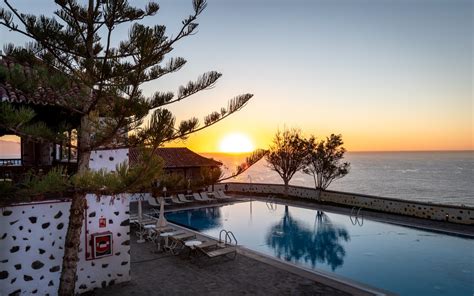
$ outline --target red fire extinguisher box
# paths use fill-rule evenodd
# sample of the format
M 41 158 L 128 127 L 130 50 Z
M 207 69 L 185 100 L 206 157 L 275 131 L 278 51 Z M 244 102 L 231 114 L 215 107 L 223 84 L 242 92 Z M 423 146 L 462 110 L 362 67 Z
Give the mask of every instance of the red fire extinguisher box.
M 108 231 L 109 232 L 95 233 L 91 235 L 92 249 L 92 259 L 96 259 L 113 255 L 113 236 L 112 232 Z

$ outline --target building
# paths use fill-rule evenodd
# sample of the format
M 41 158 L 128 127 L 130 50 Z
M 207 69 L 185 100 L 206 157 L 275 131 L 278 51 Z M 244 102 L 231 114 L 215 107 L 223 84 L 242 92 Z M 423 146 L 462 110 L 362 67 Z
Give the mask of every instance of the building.
M 201 168 L 205 167 L 216 168 L 220 167 L 222 163 L 218 161 L 204 157 L 184 147 L 180 147 L 176 148 L 158 148 L 155 153 L 158 156 L 163 159 L 165 172 L 169 174 L 174 173 L 181 175 L 187 180 L 197 180 L 201 178 Z M 129 154 L 129 158 L 130 166 L 137 162 L 139 150 L 137 149 L 130 149 Z

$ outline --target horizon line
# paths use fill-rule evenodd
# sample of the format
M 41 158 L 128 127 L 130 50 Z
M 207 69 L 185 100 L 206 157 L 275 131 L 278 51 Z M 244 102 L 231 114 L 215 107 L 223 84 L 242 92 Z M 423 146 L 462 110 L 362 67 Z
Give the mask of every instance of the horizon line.
M 354 153 L 376 153 L 405 152 L 458 152 L 474 152 L 474 148 L 472 149 L 449 149 L 443 150 L 439 149 L 429 150 L 348 150 L 345 152 Z M 216 151 L 212 152 L 208 151 L 207 152 L 199 151 L 195 151 L 196 153 L 211 154 L 223 154 L 234 155 L 249 154 L 253 152 L 254 151 L 244 152 L 228 152 Z

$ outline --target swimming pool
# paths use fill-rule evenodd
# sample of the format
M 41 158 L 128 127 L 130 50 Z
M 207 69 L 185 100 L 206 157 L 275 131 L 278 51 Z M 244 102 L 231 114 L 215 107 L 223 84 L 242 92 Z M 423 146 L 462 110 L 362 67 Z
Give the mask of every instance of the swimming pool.
M 166 217 L 169 221 L 188 227 L 217 238 L 221 229 L 231 230 L 236 236 L 239 244 L 251 249 L 307 268 L 335 273 L 340 276 L 402 295 L 474 295 L 474 239 L 363 219 L 356 220 L 346 215 L 259 201 L 250 201 L 212 207 L 167 213 Z

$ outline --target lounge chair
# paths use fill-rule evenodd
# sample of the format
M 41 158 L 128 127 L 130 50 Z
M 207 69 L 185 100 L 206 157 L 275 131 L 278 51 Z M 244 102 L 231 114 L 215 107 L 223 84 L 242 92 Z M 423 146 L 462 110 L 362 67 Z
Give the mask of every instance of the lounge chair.
M 217 191 L 218 195 L 222 196 L 220 197 L 222 198 L 233 198 L 230 196 L 226 195 L 224 191 L 220 190 Z
M 206 241 L 199 245 L 199 248 L 206 249 L 206 248 L 215 247 L 217 246 L 217 242 L 215 241 Z
M 222 256 L 229 257 L 234 260 L 237 254 L 237 248 L 234 246 L 229 245 L 221 246 L 215 242 L 208 242 L 210 243 L 205 243 L 196 246 L 197 249 L 209 258 L 214 258 Z
M 151 233 L 150 237 L 151 239 L 155 244 L 158 250 L 160 250 L 162 245 L 161 240 L 162 242 L 162 238 L 160 235 L 161 233 L 170 232 L 174 232 L 178 233 L 178 230 L 174 228 L 167 226 L 163 227 L 155 227 L 151 229 L 149 229 Z
M 148 195 L 147 200 L 150 205 L 150 206 L 155 207 L 160 207 L 160 203 L 159 200 L 151 196 L 149 196 Z M 170 204 L 165 201 L 164 200 L 164 204 L 165 206 L 170 205 Z
M 209 197 L 207 193 L 205 192 L 201 192 L 200 194 L 203 200 L 212 201 L 216 201 L 217 199 Z
M 152 239 L 152 232 L 149 231 L 148 225 L 155 225 L 156 223 L 156 219 L 151 218 L 147 217 L 142 217 L 141 221 L 137 216 L 137 220 L 133 221 L 132 225 L 136 226 L 137 229 L 136 234 L 139 238 L 147 237 L 151 239 Z
M 175 255 L 179 254 L 185 247 L 185 244 L 187 240 L 193 239 L 197 238 L 195 234 L 190 232 L 180 232 L 176 234 L 169 237 L 171 241 L 171 242 L 168 248 L 169 248 L 170 252 Z
M 187 202 L 181 201 L 175 196 L 172 196 L 171 199 L 172 202 L 176 204 L 183 204 Z
M 178 200 L 180 200 L 182 202 L 186 203 L 193 202 L 187 199 L 186 198 L 184 195 L 185 194 L 178 194 L 177 196 Z
M 230 197 L 226 195 L 225 194 L 223 191 L 215 191 L 213 194 L 217 199 L 222 200 L 226 199 L 230 199 Z
M 194 200 L 199 201 L 207 201 L 203 199 L 199 193 L 193 193 L 192 195 L 194 199 Z

